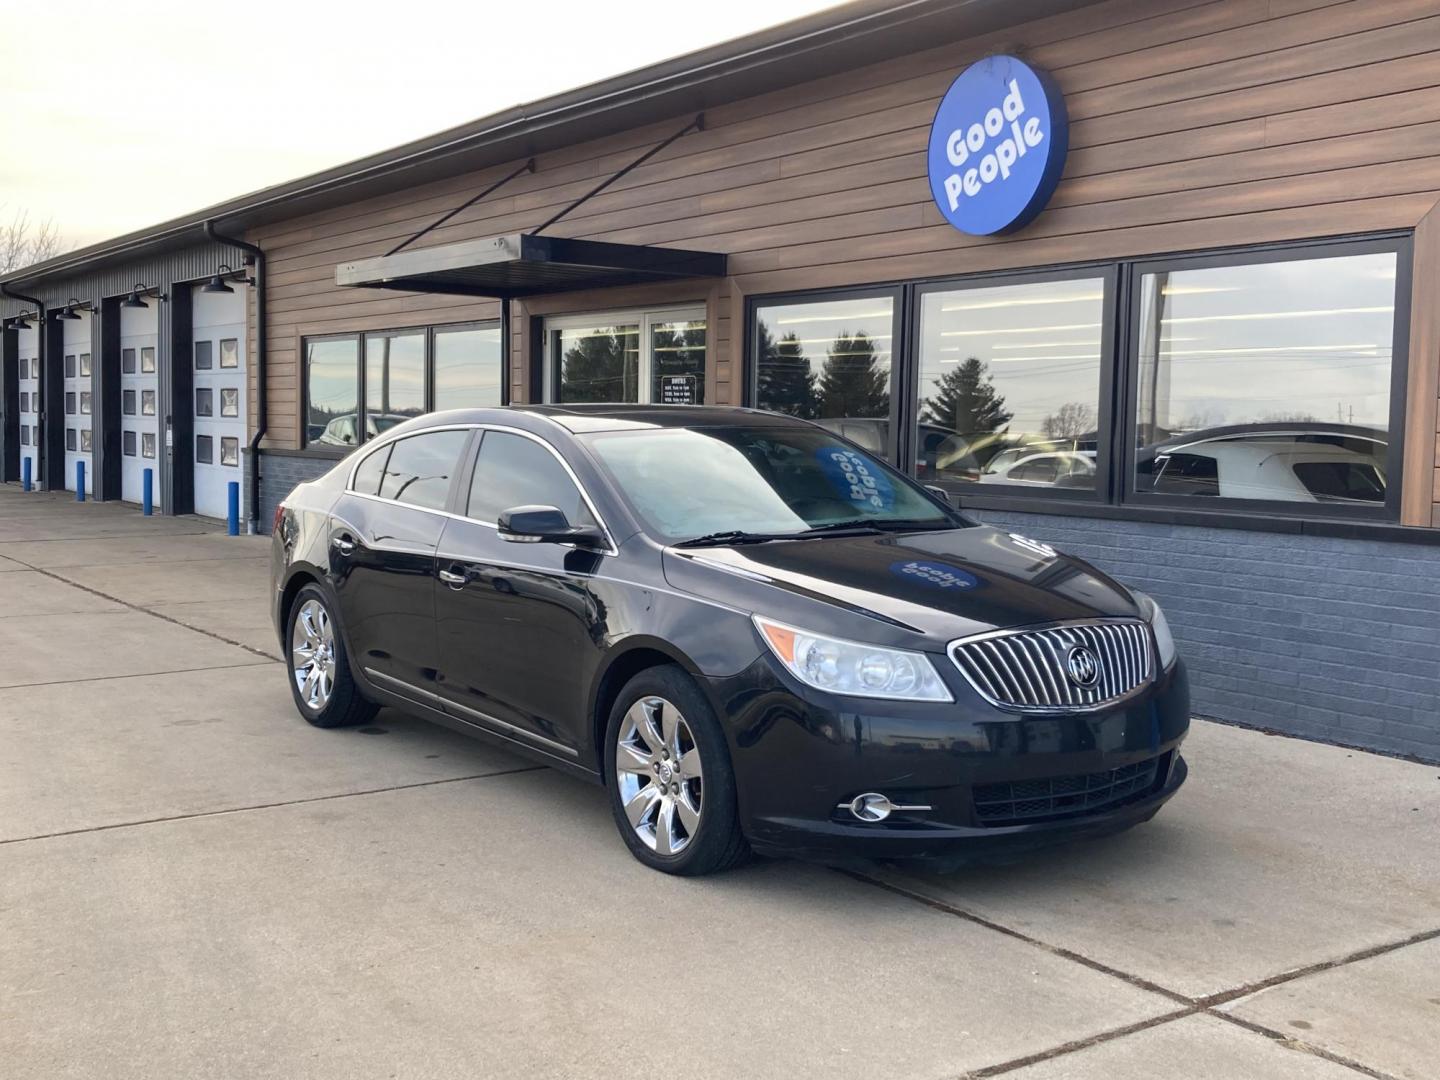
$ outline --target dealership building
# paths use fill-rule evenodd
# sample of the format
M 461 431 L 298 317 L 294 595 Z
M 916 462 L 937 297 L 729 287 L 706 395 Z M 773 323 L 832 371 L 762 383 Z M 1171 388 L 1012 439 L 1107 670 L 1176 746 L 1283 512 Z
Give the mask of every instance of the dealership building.
M 1161 599 L 1191 667 L 1197 713 L 1346 744 L 1440 759 L 1440 308 L 1440 11 L 1432 0 L 914 0 L 856 3 L 529 105 L 26 268 L 1 279 L 3 480 L 222 518 L 234 497 L 242 520 L 265 532 L 283 495 L 400 420 L 432 410 L 484 405 L 615 401 L 746 405 L 810 418 L 949 493 L 976 518 L 1069 550 Z

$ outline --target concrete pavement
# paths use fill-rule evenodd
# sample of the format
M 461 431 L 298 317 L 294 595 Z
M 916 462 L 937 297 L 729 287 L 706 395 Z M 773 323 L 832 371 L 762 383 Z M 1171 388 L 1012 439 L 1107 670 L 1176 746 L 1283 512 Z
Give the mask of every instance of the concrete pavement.
M 1192 781 L 1155 821 L 1127 835 L 998 867 L 941 876 L 879 868 L 859 874 L 767 861 L 722 878 L 683 882 L 645 871 L 622 848 L 599 790 L 389 709 L 362 730 L 319 732 L 295 716 L 266 616 L 268 539 L 226 537 L 202 519 L 143 518 L 131 508 L 0 487 L 0 1074 L 6 1077 L 462 1077 L 490 1076 L 1013 1077 L 1425 1078 L 1440 1072 L 1440 769 L 1199 722 L 1187 747 Z

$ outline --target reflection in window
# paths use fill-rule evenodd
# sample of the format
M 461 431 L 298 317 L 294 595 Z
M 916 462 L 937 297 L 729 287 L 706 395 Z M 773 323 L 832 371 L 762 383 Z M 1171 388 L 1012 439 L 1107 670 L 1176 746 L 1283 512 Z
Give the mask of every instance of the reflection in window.
M 639 358 L 640 326 L 632 323 L 623 325 L 553 330 L 551 355 L 559 358 L 559 373 L 557 401 L 565 403 L 601 402 L 639 402 Z
M 1318 503 L 1384 504 L 1395 296 L 1396 255 L 1385 253 L 1149 273 L 1141 276 L 1136 415 L 1137 492 Z
M 704 320 L 656 321 L 650 323 L 651 373 L 651 402 L 664 404 L 703 404 L 707 339 L 707 328 Z
M 196 463 L 201 464 L 213 464 L 213 437 L 208 435 L 198 435 L 196 439 Z
M 135 456 L 137 451 L 136 448 L 136 432 L 132 430 L 124 430 L 122 437 L 123 454 L 126 456 Z
M 93 442 L 93 430 L 88 428 L 80 430 L 79 434 L 80 438 L 80 451 L 86 453 L 92 452 Z
M 439 410 L 461 408 L 499 407 L 502 403 L 503 366 L 501 352 L 501 334 L 499 326 L 436 331 L 434 339 L 435 389 L 435 408 Z
M 756 406 L 816 421 L 872 450 L 884 453 L 889 441 L 893 301 L 887 297 L 764 306 L 756 311 L 757 351 Z
M 141 457 L 152 459 L 156 457 L 156 437 L 154 433 L 142 433 L 141 442 Z
M 225 466 L 239 466 L 239 437 L 221 437 L 221 444 L 220 465 Z
M 213 390 L 209 388 L 198 388 L 196 392 L 196 407 L 195 411 L 197 417 L 213 417 Z
M 222 339 L 219 344 L 219 367 L 223 369 L 234 369 L 239 367 L 239 356 L 238 339 L 232 338 L 230 339 Z
M 136 350 L 133 348 L 122 349 L 122 374 L 134 374 L 136 371 Z
M 1094 489 L 1105 291 L 1103 278 L 1017 284 L 926 293 L 921 300 L 919 392 L 918 474 L 925 479 L 957 484 L 976 483 L 1033 487 Z
M 323 340 L 306 340 L 305 345 L 305 396 L 306 408 L 304 433 L 306 445 L 349 447 L 357 444 L 358 386 L 359 379 L 358 358 L 359 342 L 354 338 Z
M 495 523 L 503 511 L 522 505 L 549 505 L 561 510 L 572 525 L 591 525 L 595 524 L 576 486 L 563 466 L 546 447 L 529 438 L 504 432 L 488 431 L 483 438 L 467 503 L 467 515 L 477 520 Z
M 141 395 L 141 415 L 156 415 L 156 392 L 153 390 L 142 390 Z
M 196 370 L 210 370 L 213 366 L 213 342 L 209 340 L 203 340 L 194 342 L 194 366 Z
M 422 414 L 425 410 L 425 336 L 423 332 L 367 336 L 365 344 L 367 426 L 371 434 L 377 434 L 405 420 Z
M 401 439 L 394 443 L 385 468 L 379 492 L 380 496 L 407 504 L 439 510 L 444 508 L 447 500 L 451 476 L 459 465 L 461 453 L 469 437 L 469 432 L 464 430 L 447 430 Z
M 142 347 L 140 351 L 140 363 L 141 373 L 154 373 L 156 370 L 156 352 L 154 347 Z

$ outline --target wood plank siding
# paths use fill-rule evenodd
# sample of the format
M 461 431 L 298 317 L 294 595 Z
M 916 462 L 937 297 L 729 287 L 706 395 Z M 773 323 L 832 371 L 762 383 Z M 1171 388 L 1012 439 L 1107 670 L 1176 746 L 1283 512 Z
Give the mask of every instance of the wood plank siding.
M 690 134 L 552 227 L 554 235 L 722 251 L 732 258 L 729 279 L 548 298 L 514 305 L 509 381 L 512 401 L 533 400 L 539 390 L 529 385 L 532 316 L 655 302 L 705 303 L 711 326 L 710 401 L 741 401 L 744 296 L 1390 230 L 1417 229 L 1403 507 L 1406 524 L 1440 525 L 1439 324 L 1431 300 L 1440 280 L 1440 230 L 1431 213 L 1440 195 L 1440 7 L 1435 0 L 1114 0 L 1089 8 L 707 109 L 705 130 Z M 498 304 L 461 298 L 337 288 L 336 263 L 379 255 L 516 166 L 508 163 L 254 228 L 247 236 L 269 255 L 269 448 L 299 446 L 299 348 L 303 336 L 498 317 Z M 965 237 L 945 223 L 931 202 L 925 174 L 928 131 L 937 101 L 966 64 L 997 49 L 1015 53 L 1055 75 L 1071 113 L 1071 150 L 1064 177 L 1049 207 L 1020 233 L 1004 238 Z M 680 112 L 673 119 L 539 156 L 536 173 L 520 177 L 420 241 L 441 244 L 533 227 L 692 118 Z

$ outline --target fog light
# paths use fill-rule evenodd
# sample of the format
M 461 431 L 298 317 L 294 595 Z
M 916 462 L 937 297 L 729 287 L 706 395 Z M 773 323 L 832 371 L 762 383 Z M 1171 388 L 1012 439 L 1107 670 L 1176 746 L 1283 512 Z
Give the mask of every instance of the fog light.
M 852 816 L 861 821 L 872 823 L 884 821 L 894 812 L 917 812 L 928 811 L 932 808 L 928 805 L 905 805 L 895 804 L 884 794 L 872 792 L 858 795 L 847 804 L 842 803 L 841 806 L 848 809 Z

